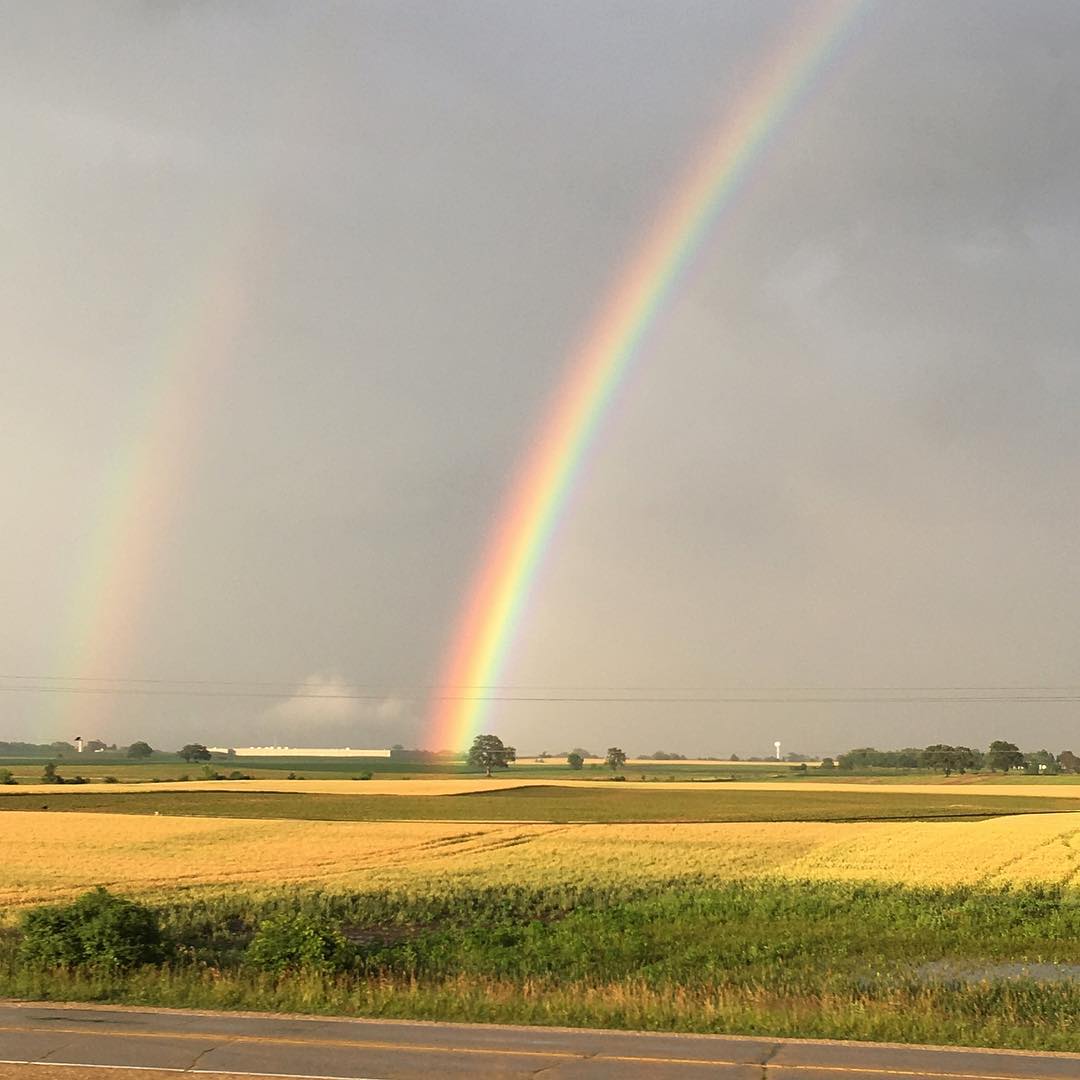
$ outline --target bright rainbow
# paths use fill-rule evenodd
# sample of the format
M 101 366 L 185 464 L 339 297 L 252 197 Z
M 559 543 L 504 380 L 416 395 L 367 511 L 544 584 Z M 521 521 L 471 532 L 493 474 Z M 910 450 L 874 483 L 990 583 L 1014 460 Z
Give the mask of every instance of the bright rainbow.
M 565 377 L 495 527 L 458 621 L 433 702 L 433 715 L 425 742 L 431 747 L 461 749 L 479 732 L 486 716 L 485 689 L 498 684 L 536 574 L 598 431 L 648 332 L 670 300 L 719 217 L 729 207 L 757 160 L 816 82 L 847 35 L 865 0 L 827 0 L 817 4 L 783 46 L 769 58 L 725 120 L 610 296 L 579 349 L 572 354 Z

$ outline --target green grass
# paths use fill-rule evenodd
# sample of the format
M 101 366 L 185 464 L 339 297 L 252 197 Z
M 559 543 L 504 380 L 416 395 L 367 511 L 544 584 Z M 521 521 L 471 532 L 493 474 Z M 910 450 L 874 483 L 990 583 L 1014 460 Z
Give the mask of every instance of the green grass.
M 30 971 L 17 961 L 14 931 L 0 936 L 0 994 L 12 997 L 457 1020 L 963 1044 L 1080 1051 L 1080 983 L 932 981 L 919 968 L 933 961 L 1080 963 L 1080 892 L 1058 887 L 1010 890 L 920 889 L 861 884 L 681 881 L 636 886 L 473 889 L 455 892 L 338 894 L 291 892 L 268 897 L 220 896 L 160 907 L 163 928 L 178 950 L 172 966 L 116 975 L 60 970 Z M 250 969 L 243 952 L 260 920 L 282 911 L 302 912 L 343 933 L 351 944 L 342 970 L 333 976 L 301 971 L 277 977 Z
M 608 788 L 541 786 L 442 796 L 206 791 L 88 792 L 67 788 L 48 793 L 6 794 L 0 798 L 0 813 L 41 810 L 212 817 L 366 821 L 379 820 L 591 822 L 766 821 L 815 821 L 969 819 L 1023 813 L 1080 812 L 1077 799 L 988 795 L 981 789 L 958 789 L 941 794 L 829 791 L 733 790 L 711 785 L 702 790 L 638 789 L 612 785 Z

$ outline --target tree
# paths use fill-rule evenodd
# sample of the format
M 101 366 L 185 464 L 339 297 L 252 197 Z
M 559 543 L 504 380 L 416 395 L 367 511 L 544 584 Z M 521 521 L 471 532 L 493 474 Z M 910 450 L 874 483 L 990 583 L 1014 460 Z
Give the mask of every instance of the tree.
M 1025 771 L 1034 775 L 1056 775 L 1061 771 L 1056 757 L 1045 748 L 1032 754 L 1027 755 L 1025 759 Z
M 205 745 L 199 744 L 187 744 L 177 753 L 181 758 L 189 763 L 200 761 L 209 761 L 211 758 L 211 753 Z
M 831 757 L 824 757 L 821 762 L 819 768 L 828 771 L 836 770 L 836 765 L 834 761 Z
M 933 770 L 942 771 L 947 778 L 956 767 L 957 755 L 955 748 L 947 744 L 934 744 L 926 748 L 922 753 L 921 758 L 924 765 Z
M 626 761 L 626 754 L 621 748 L 615 747 L 608 747 L 606 758 L 606 763 L 613 772 L 622 767 Z
M 1080 773 L 1080 758 L 1070 750 L 1063 750 L 1058 757 L 1058 765 L 1063 772 L 1070 773 Z
M 567 763 L 572 770 L 580 770 L 583 768 L 584 760 L 581 754 L 575 751 L 571 751 L 567 756 Z
M 44 767 L 41 782 L 48 784 L 63 784 L 63 779 L 57 772 L 57 765 L 53 762 L 47 762 Z
M 996 740 L 989 745 L 988 763 L 991 770 L 1006 772 L 1014 768 L 1022 768 L 1025 763 L 1024 755 L 1020 751 L 1016 745 L 1006 741 Z
M 92 739 L 85 743 L 85 748 L 87 751 L 94 752 L 103 751 L 107 750 L 107 746 L 103 741 L 96 739 Z
M 470 766 L 484 770 L 486 775 L 490 777 L 494 768 L 507 768 L 509 764 L 516 760 L 516 749 L 505 745 L 498 736 L 490 734 L 484 734 L 476 736 L 468 754 L 467 762 Z
M 135 759 L 148 759 L 154 752 L 151 746 L 145 741 L 135 741 L 127 748 L 127 757 Z

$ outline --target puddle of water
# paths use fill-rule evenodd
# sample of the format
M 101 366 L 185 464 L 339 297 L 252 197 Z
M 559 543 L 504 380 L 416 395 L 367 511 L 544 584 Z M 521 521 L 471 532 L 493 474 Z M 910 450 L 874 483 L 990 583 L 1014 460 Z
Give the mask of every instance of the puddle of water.
M 914 976 L 921 981 L 974 984 L 985 982 L 1026 980 L 1041 984 L 1060 983 L 1080 985 L 1080 963 L 1027 963 L 1017 962 L 975 963 L 946 960 L 928 962 L 915 969 Z

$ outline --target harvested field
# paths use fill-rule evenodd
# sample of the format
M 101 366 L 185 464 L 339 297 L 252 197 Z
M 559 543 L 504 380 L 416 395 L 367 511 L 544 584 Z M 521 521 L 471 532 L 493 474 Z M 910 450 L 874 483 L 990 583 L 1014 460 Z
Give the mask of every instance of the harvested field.
M 929 885 L 1051 883 L 1080 883 L 1080 819 L 1073 814 L 1026 815 L 971 822 L 785 822 L 643 825 L 460 825 L 432 822 L 355 822 L 142 817 L 128 815 L 27 813 L 6 819 L 0 873 L 0 904 L 9 908 L 69 896 L 99 883 L 131 895 L 167 896 L 183 890 L 268 889 L 283 885 L 312 885 L 363 890 L 395 886 L 434 892 L 460 885 L 546 885 L 702 879 L 785 878 L 795 880 L 861 880 Z

